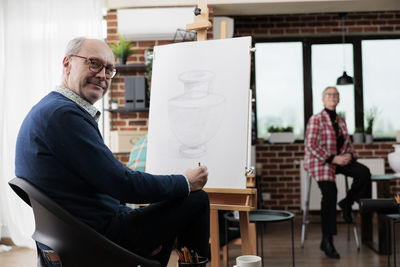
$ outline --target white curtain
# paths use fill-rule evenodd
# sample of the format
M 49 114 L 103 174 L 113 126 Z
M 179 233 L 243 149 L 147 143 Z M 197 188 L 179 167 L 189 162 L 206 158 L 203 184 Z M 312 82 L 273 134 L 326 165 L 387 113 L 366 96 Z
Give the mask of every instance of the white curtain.
M 0 238 L 2 226 L 7 228 L 11 238 L 16 245 L 33 247 L 34 243 L 31 239 L 34 227 L 34 222 L 31 209 L 13 193 L 7 183 L 14 177 L 14 165 L 16 137 L 22 121 L 32 106 L 53 89 L 61 81 L 62 61 L 66 44 L 71 39 L 78 36 L 86 36 L 100 39 L 103 38 L 103 27 L 102 23 L 103 11 L 103 0 L 0 0 Z

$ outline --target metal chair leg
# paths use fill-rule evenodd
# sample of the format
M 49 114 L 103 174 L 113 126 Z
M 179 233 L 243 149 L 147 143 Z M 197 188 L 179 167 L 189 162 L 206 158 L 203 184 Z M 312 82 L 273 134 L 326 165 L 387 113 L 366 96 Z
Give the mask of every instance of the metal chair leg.
M 358 237 L 357 227 L 355 221 L 353 225 L 354 236 L 358 252 L 360 249 L 360 245 Z
M 295 257 L 294 242 L 294 228 L 293 217 L 291 220 L 291 229 L 292 245 L 292 263 L 293 267 L 295 267 Z
M 303 213 L 302 229 L 301 236 L 301 248 L 304 248 L 304 242 L 306 238 L 306 230 L 308 222 L 309 208 L 310 199 L 311 185 L 311 174 L 309 173 L 307 173 L 307 179 L 306 183 L 308 183 L 306 186 L 306 196 L 305 205 Z
M 355 221 L 353 221 L 353 230 L 356 246 L 358 251 L 360 250 L 360 246 L 358 238 L 357 226 Z M 345 176 L 345 186 L 346 196 L 347 198 L 347 193 L 349 190 L 348 180 L 348 176 Z M 348 240 L 350 240 L 350 224 L 348 224 Z M 356 219 L 354 218 L 353 218 L 354 220 Z

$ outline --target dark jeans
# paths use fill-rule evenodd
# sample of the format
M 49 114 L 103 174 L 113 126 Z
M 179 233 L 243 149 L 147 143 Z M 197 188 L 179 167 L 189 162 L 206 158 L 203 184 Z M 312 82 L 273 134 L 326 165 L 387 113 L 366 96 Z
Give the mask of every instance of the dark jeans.
M 112 240 L 128 250 L 147 258 L 152 258 L 161 262 L 162 266 L 166 266 L 168 262 L 175 240 L 177 240 L 177 247 L 185 246 L 198 252 L 198 254 L 209 258 L 210 214 L 209 200 L 207 193 L 202 191 L 192 192 L 188 197 L 155 203 L 143 208 L 133 209 L 128 210 L 119 214 L 118 223 L 113 223 L 107 231 L 106 235 Z M 162 251 L 155 256 L 150 257 L 150 254 L 162 244 Z
M 337 166 L 336 171 L 337 174 L 342 174 L 353 178 L 353 182 L 347 194 L 346 199 L 352 203 L 356 200 L 358 202 L 360 198 L 369 198 L 371 195 L 371 174 L 368 167 L 354 160 L 346 166 Z M 335 235 L 337 234 L 336 212 L 337 194 L 336 182 L 320 181 L 318 184 L 322 194 L 321 207 L 321 220 L 322 232 L 324 236 Z

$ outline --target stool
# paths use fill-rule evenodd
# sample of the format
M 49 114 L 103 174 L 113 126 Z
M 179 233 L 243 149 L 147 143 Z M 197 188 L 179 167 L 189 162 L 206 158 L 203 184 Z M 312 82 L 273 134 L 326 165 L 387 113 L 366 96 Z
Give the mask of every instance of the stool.
M 301 247 L 304 248 L 304 242 L 306 238 L 306 229 L 308 224 L 313 223 L 320 223 L 320 221 L 310 221 L 308 218 L 309 209 L 310 201 L 310 196 L 312 180 L 311 174 L 308 171 L 306 179 L 306 194 L 305 207 L 303 213 L 302 227 L 301 236 Z M 348 224 L 348 230 L 347 232 L 348 240 L 350 240 L 350 229 L 349 227 L 351 223 L 353 227 L 354 236 L 358 252 L 360 250 L 360 246 L 358 238 L 357 227 L 354 219 L 352 223 L 340 222 L 337 223 L 343 223 Z M 347 193 L 349 189 L 348 182 L 348 178 L 349 177 L 345 176 L 345 185 L 346 193 Z
M 396 236 L 395 225 L 398 223 L 400 223 L 400 214 L 387 214 L 386 217 L 388 221 L 387 230 L 387 239 L 389 252 L 388 253 L 388 267 L 390 267 L 390 254 L 393 253 L 393 266 L 396 267 Z M 390 228 L 392 229 L 392 238 L 390 238 Z M 391 249 L 390 243 L 391 239 L 393 243 L 392 245 L 393 249 Z M 392 223 L 391 228 L 389 224 L 389 223 L 391 222 Z
M 259 252 L 258 237 L 261 236 L 261 257 L 263 262 L 263 224 L 270 222 L 277 222 L 291 220 L 291 226 L 292 248 L 292 261 L 293 267 L 295 266 L 294 240 L 294 229 L 293 222 L 294 214 L 290 212 L 286 211 L 276 210 L 270 210 L 260 209 L 258 210 L 254 210 L 249 212 L 249 221 L 256 223 L 257 239 L 257 254 L 260 255 Z M 261 234 L 258 233 L 261 232 Z

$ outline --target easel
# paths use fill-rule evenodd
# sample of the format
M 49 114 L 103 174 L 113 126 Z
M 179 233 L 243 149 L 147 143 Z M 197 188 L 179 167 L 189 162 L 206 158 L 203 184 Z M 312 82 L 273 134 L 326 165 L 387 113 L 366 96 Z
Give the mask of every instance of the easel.
M 219 233 L 218 210 L 239 210 L 239 219 L 242 244 L 242 251 L 243 255 L 256 255 L 256 241 L 255 226 L 249 224 L 249 217 L 248 212 L 257 208 L 257 190 L 253 188 L 241 189 L 204 188 L 204 190 L 207 192 L 210 200 L 210 225 L 211 247 L 211 267 L 220 267 L 220 250 Z M 198 6 L 195 10 L 194 23 L 186 26 L 187 30 L 197 30 L 197 41 L 203 41 L 207 39 L 207 29 L 211 27 L 211 23 L 209 21 L 209 15 L 206 0 L 199 0 Z M 248 175 L 246 185 L 254 185 L 254 175 Z

